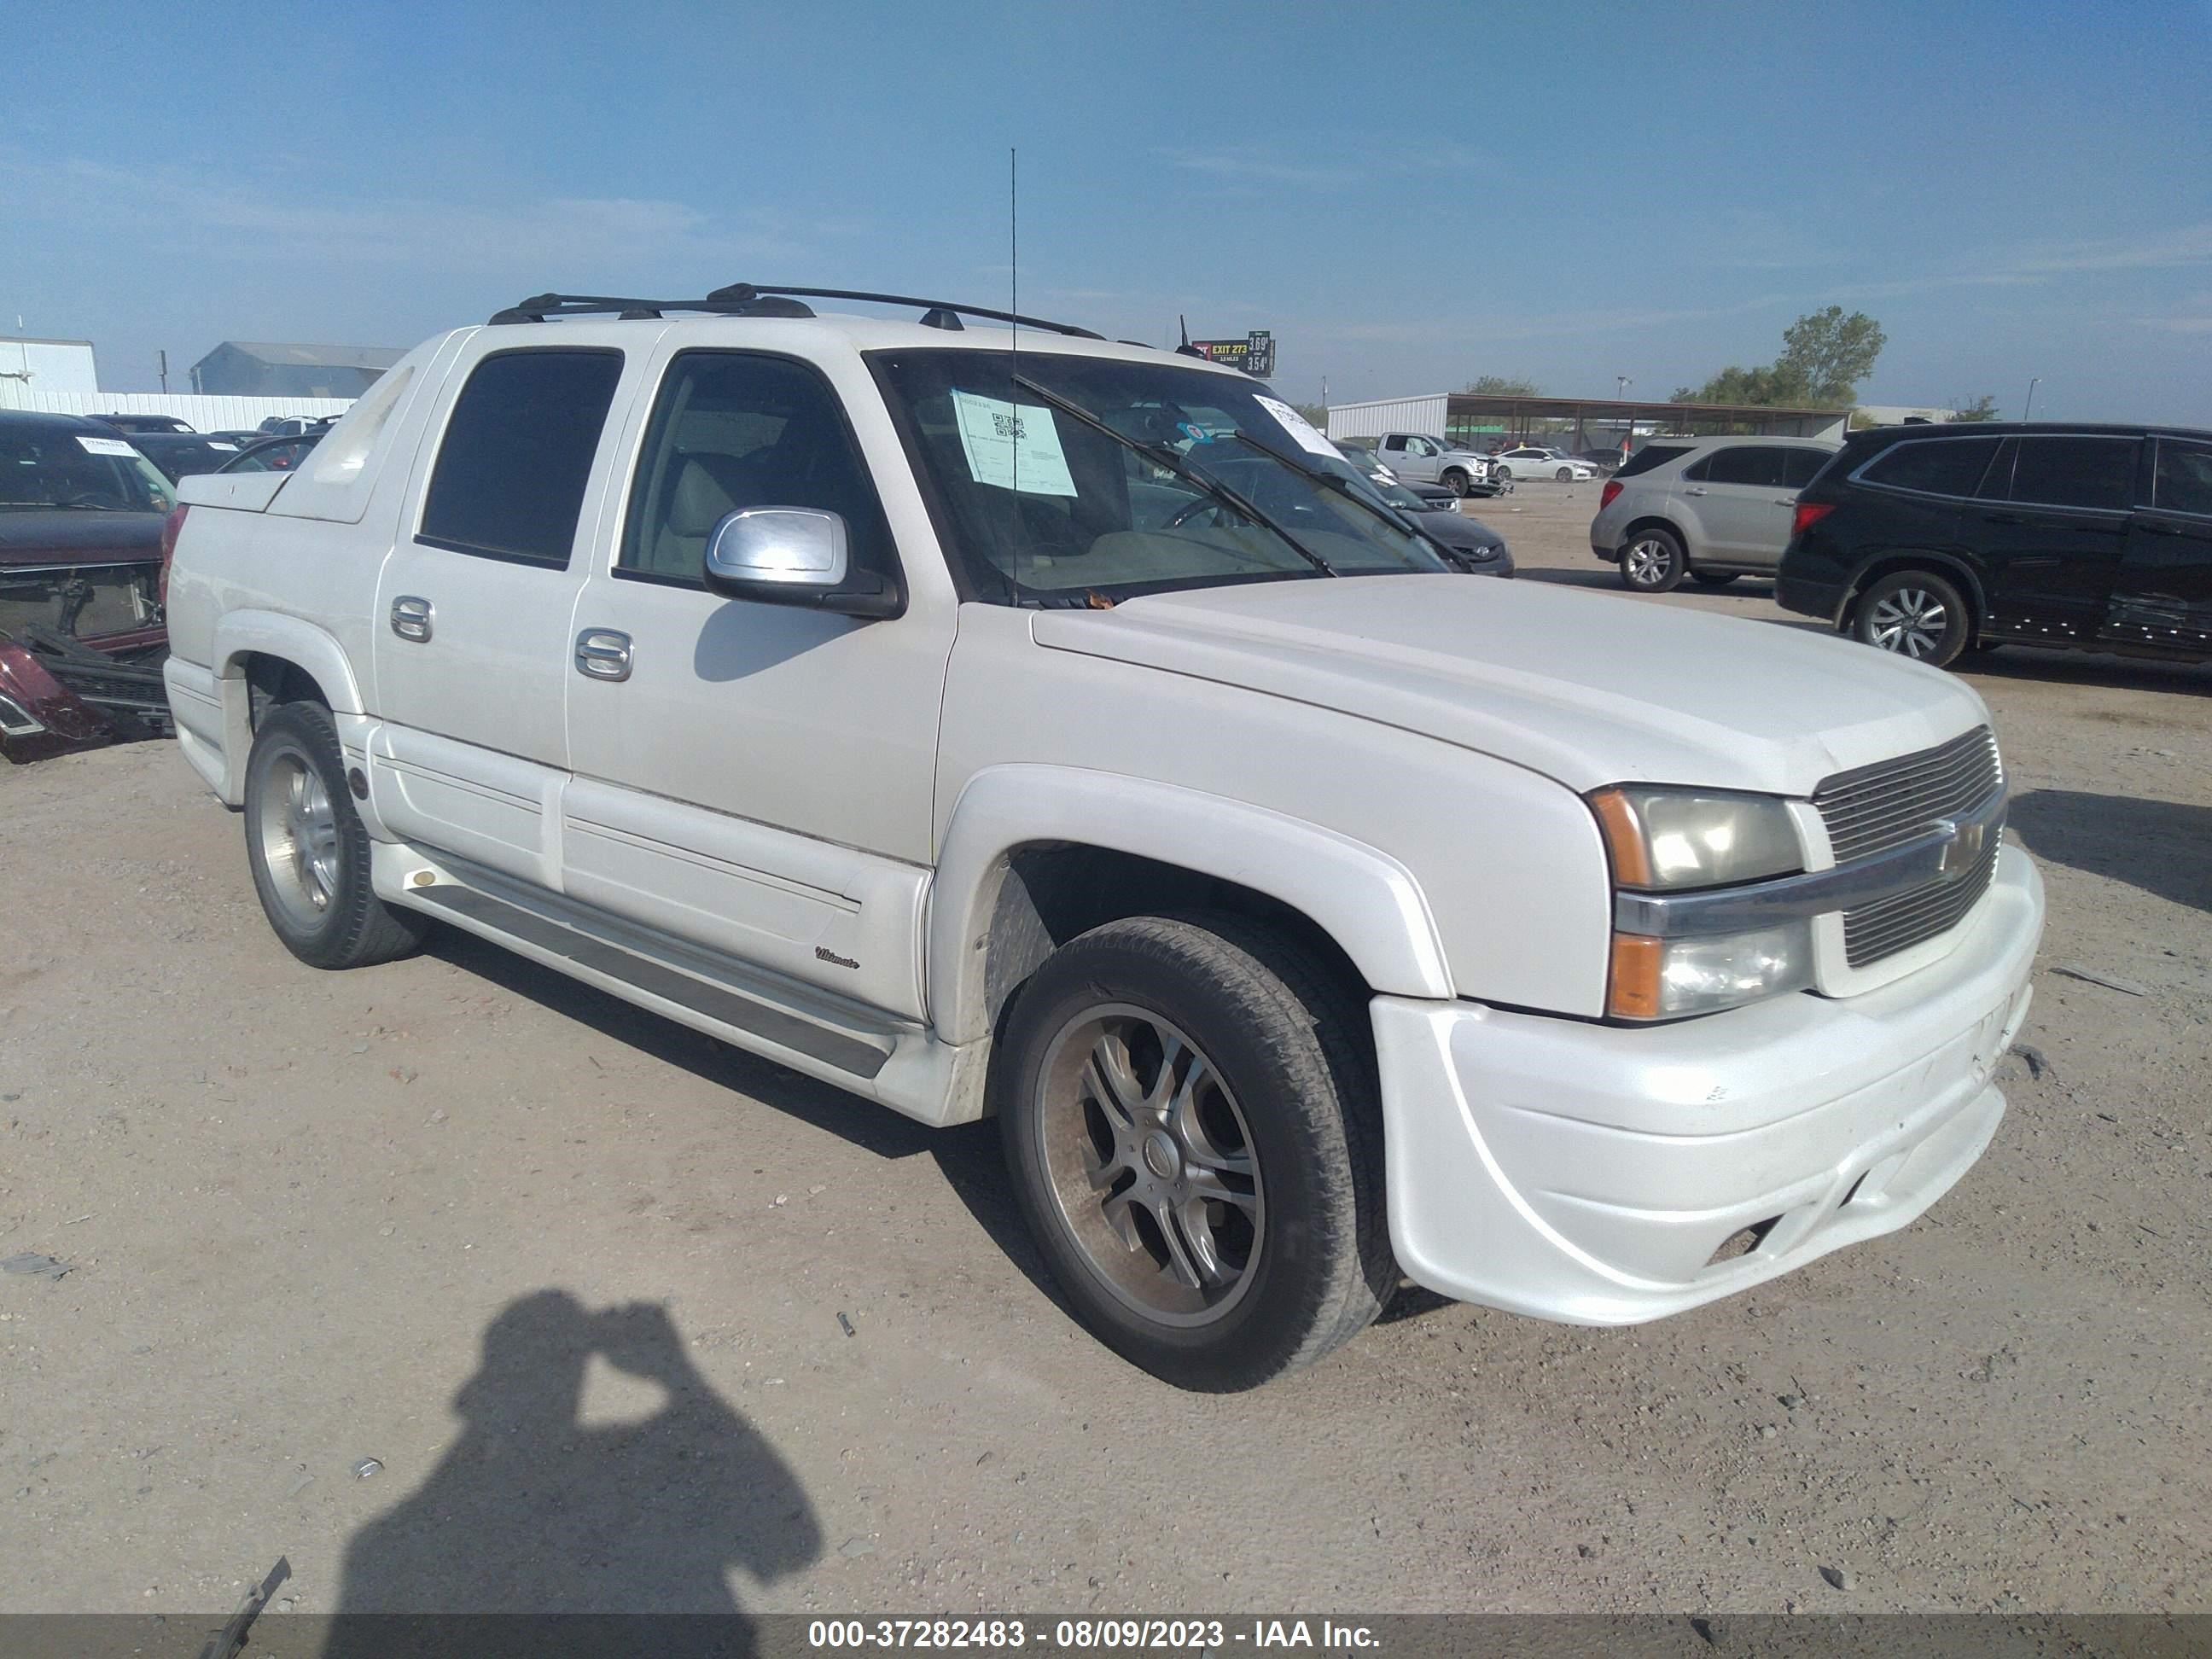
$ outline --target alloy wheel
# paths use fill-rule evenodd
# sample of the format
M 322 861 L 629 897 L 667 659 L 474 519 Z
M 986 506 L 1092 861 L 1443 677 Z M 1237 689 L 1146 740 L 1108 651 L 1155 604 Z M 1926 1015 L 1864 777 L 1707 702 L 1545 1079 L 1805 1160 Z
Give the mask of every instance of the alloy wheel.
M 1878 647 L 1918 659 L 1936 655 L 1949 624 L 1948 610 L 1943 601 L 1923 588 L 1906 586 L 1885 596 L 1873 606 L 1869 626 L 1869 641 Z
M 1060 1218 L 1093 1275 L 1115 1298 L 1147 1320 L 1188 1328 L 1224 1317 L 1249 1291 L 1266 1233 L 1265 1200 L 1246 1121 L 1225 1078 L 1185 1033 L 1157 1014 L 1125 1003 L 1084 1009 L 1066 1023 L 1053 1040 L 1040 1074 L 1035 1121 L 1040 1154 Z
M 1671 572 L 1674 553 L 1671 546 L 1654 537 L 1644 537 L 1632 542 L 1623 555 L 1623 568 L 1631 583 L 1640 587 L 1652 586 L 1662 582 Z
M 297 921 L 312 925 L 326 915 L 337 893 L 340 866 L 340 836 L 336 812 L 322 777 L 304 751 L 287 746 L 271 759 L 268 788 L 262 793 L 258 830 L 265 868 L 280 905 Z

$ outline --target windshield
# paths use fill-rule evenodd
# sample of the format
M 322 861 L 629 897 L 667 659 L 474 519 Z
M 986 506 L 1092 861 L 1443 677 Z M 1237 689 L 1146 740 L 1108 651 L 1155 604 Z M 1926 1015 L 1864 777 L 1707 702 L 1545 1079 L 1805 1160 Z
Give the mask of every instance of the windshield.
M 1261 382 L 1180 365 L 1023 353 L 1019 374 L 1155 455 L 1147 455 L 1014 385 L 1011 353 L 916 349 L 869 356 L 939 514 L 940 534 L 977 595 L 1011 604 L 1085 604 L 1156 591 L 1227 583 L 1448 569 L 1430 544 L 1385 510 L 1379 514 L 1297 469 L 1322 473 L 1378 507 L 1376 486 L 1331 450 Z
M 100 436 L 64 427 L 21 427 L 0 423 L 0 510 L 59 508 L 167 513 L 175 504 L 170 483 L 152 463 L 119 436 Z

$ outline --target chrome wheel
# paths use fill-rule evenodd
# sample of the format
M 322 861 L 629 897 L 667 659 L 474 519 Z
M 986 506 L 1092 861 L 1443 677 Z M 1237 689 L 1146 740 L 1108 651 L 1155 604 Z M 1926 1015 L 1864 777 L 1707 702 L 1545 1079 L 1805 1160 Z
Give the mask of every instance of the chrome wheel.
M 1204 1325 L 1227 1315 L 1249 1288 L 1265 1233 L 1264 1198 L 1245 1119 L 1232 1093 L 1212 1061 L 1176 1026 L 1148 1011 L 1124 1003 L 1087 1008 L 1067 1021 L 1051 1042 L 1039 1079 L 1034 1120 L 1040 1158 L 1060 1216 L 1091 1273 L 1117 1300 L 1148 1320 L 1176 1326 Z
M 1881 649 L 1907 655 L 1917 659 L 1936 656 L 1950 623 L 1948 608 L 1941 599 L 1923 588 L 1905 586 L 1875 601 L 1870 613 L 1867 635 L 1869 641 Z
M 1674 555 L 1672 545 L 1654 537 L 1646 536 L 1632 542 L 1622 555 L 1622 569 L 1631 584 L 1638 586 L 1653 586 L 1665 580 L 1672 569 Z
M 337 893 L 340 867 L 340 836 L 337 816 L 325 782 L 306 752 L 288 744 L 270 758 L 267 787 L 261 793 L 257 831 L 271 889 L 282 907 L 295 920 L 312 926 L 327 914 Z

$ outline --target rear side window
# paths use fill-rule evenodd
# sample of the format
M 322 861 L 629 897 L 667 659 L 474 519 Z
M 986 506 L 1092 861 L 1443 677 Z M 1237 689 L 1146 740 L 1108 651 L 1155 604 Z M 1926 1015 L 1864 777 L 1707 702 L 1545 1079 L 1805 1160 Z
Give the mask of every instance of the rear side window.
M 2001 441 L 1996 435 L 1973 438 L 1907 441 L 1896 443 L 1866 465 L 1860 476 L 1867 482 L 1898 489 L 1960 497 L 1972 497 Z
M 604 349 L 558 349 L 506 352 L 485 358 L 472 372 L 449 417 L 428 490 L 418 540 L 458 552 L 532 564 L 567 567 L 592 465 L 623 361 L 621 352 Z
M 1832 458 L 1828 453 L 1813 449 L 1789 448 L 1781 452 L 1784 459 L 1782 483 L 1786 489 L 1799 489 L 1810 483 Z
M 1685 473 L 1686 477 L 1696 475 L 1709 483 L 1776 488 L 1782 486 L 1784 450 L 1771 446 L 1736 446 L 1717 451 Z
M 1614 473 L 1615 478 L 1626 478 L 1650 471 L 1688 453 L 1689 446 L 1671 444 L 1648 443 Z
M 2126 510 L 2131 504 L 2140 447 L 2139 440 L 2068 435 L 2022 435 L 2019 440 L 2010 498 L 2015 502 L 2107 510 Z
M 2212 444 L 2160 438 L 2153 491 L 2154 507 L 2166 511 L 2212 517 Z

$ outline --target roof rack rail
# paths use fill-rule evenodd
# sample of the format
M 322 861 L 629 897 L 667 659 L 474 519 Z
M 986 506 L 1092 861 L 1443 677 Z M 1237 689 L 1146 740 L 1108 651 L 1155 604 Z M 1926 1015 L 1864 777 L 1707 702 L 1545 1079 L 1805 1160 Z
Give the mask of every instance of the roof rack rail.
M 873 292 L 740 283 L 718 288 L 702 300 L 653 300 L 617 296 L 540 294 L 496 313 L 488 320 L 492 325 L 543 321 L 557 317 L 614 313 L 624 319 L 651 319 L 674 310 L 726 315 L 807 317 L 815 313 L 799 301 L 807 299 L 848 300 L 922 308 L 927 326 L 957 329 L 960 316 L 994 319 L 1078 338 L 1103 339 L 1095 331 L 1018 313 L 938 300 Z

